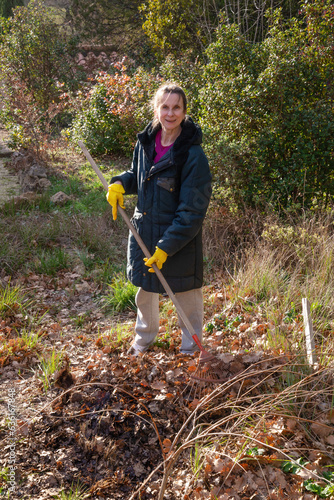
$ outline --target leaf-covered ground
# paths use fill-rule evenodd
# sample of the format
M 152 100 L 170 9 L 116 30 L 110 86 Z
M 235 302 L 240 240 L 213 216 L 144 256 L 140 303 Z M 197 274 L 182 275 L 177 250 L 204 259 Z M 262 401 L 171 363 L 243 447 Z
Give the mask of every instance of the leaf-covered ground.
M 167 312 L 161 322 L 159 343 L 143 356 L 137 358 L 125 354 L 131 339 L 121 341 L 116 322 L 122 324 L 126 333 L 133 328 L 135 317 L 133 311 L 113 318 L 104 315 L 96 301 L 98 286 L 76 273 L 63 272 L 52 278 L 33 274 L 16 281 L 34 300 L 31 306 L 31 315 L 39 319 L 39 344 L 28 349 L 16 343 L 17 333 L 30 319 L 14 310 L 0 324 L 1 346 L 1 462 L 0 491 L 7 495 L 11 446 L 9 427 L 9 396 L 14 387 L 17 424 L 15 431 L 15 490 L 9 497 L 39 500 L 55 498 L 84 498 L 59 495 L 61 491 L 69 493 L 78 483 L 89 499 L 217 499 L 221 500 L 300 499 L 330 498 L 333 466 L 334 423 L 332 370 L 328 365 L 310 369 L 303 359 L 282 346 L 269 346 L 266 342 L 272 326 L 263 320 L 261 312 L 245 307 L 245 298 L 236 304 L 230 301 L 228 291 L 220 281 L 205 288 L 206 328 L 205 343 L 221 360 L 224 379 L 220 384 L 201 384 L 191 378 L 195 374 L 198 360 L 180 355 L 178 351 L 180 336 L 174 311 L 167 298 L 161 297 L 161 305 Z M 53 377 L 50 387 L 45 387 L 41 375 L 38 345 L 45 351 L 64 352 L 63 364 Z M 302 317 L 285 326 L 303 332 Z M 2 347 L 12 341 L 11 355 L 5 354 Z

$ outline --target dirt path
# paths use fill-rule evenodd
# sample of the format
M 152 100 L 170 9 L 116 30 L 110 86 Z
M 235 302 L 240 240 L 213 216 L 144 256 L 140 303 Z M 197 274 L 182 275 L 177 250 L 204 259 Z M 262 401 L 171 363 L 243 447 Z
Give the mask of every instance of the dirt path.
M 0 127 L 0 205 L 11 198 L 20 194 L 20 186 L 17 177 L 9 172 L 5 165 L 8 158 L 11 156 L 12 152 L 7 146 L 8 135 L 5 130 Z

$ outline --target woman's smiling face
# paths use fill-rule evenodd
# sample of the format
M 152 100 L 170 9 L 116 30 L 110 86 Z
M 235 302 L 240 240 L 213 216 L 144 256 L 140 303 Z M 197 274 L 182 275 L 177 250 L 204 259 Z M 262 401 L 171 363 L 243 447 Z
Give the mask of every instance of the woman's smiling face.
M 168 94 L 164 94 L 161 101 L 155 111 L 163 130 L 170 132 L 180 127 L 181 122 L 184 120 L 186 114 L 182 98 L 179 94 L 175 93 L 170 93 Z

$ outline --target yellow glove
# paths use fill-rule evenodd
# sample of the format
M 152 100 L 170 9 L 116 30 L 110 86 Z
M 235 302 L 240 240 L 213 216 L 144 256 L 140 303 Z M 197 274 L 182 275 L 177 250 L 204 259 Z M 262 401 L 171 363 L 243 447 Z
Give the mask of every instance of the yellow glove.
M 117 183 L 114 183 L 108 186 L 108 192 L 106 196 L 107 200 L 112 207 L 113 219 L 114 220 L 116 220 L 117 216 L 117 207 L 118 203 L 122 208 L 126 208 L 124 206 L 123 193 L 124 195 L 125 191 L 122 185 Z
M 149 272 L 155 273 L 153 272 L 155 272 L 153 268 L 151 267 L 154 262 L 160 270 L 161 269 L 168 256 L 166 252 L 156 247 L 156 250 L 150 259 L 144 258 L 145 264 L 146 266 L 150 267 Z

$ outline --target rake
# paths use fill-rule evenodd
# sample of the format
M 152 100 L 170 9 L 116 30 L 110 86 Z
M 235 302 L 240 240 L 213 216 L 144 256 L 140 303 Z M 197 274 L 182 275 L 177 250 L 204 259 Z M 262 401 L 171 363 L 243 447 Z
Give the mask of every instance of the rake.
M 171 289 L 163 275 L 157 266 L 154 263 L 152 266 L 158 278 L 169 297 L 172 301 L 177 311 L 188 331 L 183 332 L 196 343 L 200 351 L 200 355 L 198 365 L 196 371 L 189 377 L 200 382 L 213 383 L 224 383 L 228 378 L 227 367 L 224 362 L 204 348 L 194 330 L 193 326 L 184 312 L 177 298 Z M 151 255 L 145 244 L 132 224 L 125 211 L 118 204 L 118 211 L 139 245 L 145 256 L 149 259 Z M 99 178 L 106 191 L 108 191 L 108 184 L 105 178 L 82 141 L 78 141 L 79 146 Z

